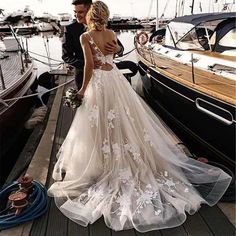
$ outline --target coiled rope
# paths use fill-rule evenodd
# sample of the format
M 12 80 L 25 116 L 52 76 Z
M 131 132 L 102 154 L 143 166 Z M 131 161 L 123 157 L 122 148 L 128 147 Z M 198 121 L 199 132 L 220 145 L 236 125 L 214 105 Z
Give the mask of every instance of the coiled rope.
M 47 191 L 45 187 L 39 182 L 37 181 L 33 181 L 32 184 L 32 192 L 28 195 L 27 200 L 29 203 L 27 207 L 23 209 L 19 215 L 16 214 L 13 210 L 13 208 L 11 204 L 5 204 L 7 205 L 5 209 L 3 209 L 0 213 L 0 230 L 4 230 L 34 219 L 38 217 L 46 212 L 48 207 L 48 202 Z M 0 190 L 0 200 L 1 204 L 5 202 L 7 202 L 7 200 L 10 194 L 14 192 L 18 192 L 21 190 L 18 182 L 14 182 L 14 183 L 9 185 L 5 187 Z

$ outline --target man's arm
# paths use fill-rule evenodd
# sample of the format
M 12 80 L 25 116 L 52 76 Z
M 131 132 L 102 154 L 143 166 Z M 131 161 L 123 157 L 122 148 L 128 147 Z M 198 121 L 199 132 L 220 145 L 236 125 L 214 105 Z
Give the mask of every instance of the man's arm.
M 65 30 L 62 41 L 62 58 L 64 61 L 66 63 L 77 68 L 83 68 L 84 64 L 84 61 L 85 60 L 76 58 L 75 54 L 74 49 L 76 46 L 73 42 L 73 37 L 71 33 L 69 32 L 68 31 L 66 27 L 65 26 Z
M 106 43 L 105 48 L 106 53 L 109 54 L 115 54 L 119 56 L 119 57 L 123 56 L 124 48 L 122 44 L 116 36 L 115 32 L 112 33 L 114 33 L 114 37 L 115 39 L 111 42 Z

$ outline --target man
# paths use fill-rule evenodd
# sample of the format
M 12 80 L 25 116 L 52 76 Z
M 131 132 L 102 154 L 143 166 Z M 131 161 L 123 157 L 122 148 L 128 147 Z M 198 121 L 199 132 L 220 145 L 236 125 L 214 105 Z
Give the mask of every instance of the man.
M 92 0 L 73 0 L 72 4 L 74 5 L 74 10 L 76 21 L 66 27 L 65 28 L 65 32 L 63 37 L 62 52 L 62 59 L 68 64 L 75 67 L 75 80 L 78 90 L 81 88 L 83 80 L 83 74 L 84 62 L 83 51 L 80 42 L 80 37 L 86 30 L 86 15 L 92 3 Z M 106 48 L 106 53 L 115 53 L 122 57 L 124 49 L 119 40 L 117 45 L 115 42 L 107 43 Z M 100 65 L 100 61 L 95 61 L 95 68 L 98 68 Z

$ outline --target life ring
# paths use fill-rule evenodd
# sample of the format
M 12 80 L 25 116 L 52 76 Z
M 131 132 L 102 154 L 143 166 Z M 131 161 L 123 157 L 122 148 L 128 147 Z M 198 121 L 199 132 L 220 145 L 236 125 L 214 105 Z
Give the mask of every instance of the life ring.
M 137 42 L 141 45 L 145 45 L 148 41 L 148 34 L 146 32 L 142 31 L 143 32 L 138 33 L 136 37 Z

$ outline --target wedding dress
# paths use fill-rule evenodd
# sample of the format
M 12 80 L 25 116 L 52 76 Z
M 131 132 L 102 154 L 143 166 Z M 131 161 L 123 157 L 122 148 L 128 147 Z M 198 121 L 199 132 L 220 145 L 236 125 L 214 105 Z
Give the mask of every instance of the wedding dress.
M 90 43 L 97 53 L 97 57 L 105 64 L 113 65 L 110 71 L 95 69 L 86 90 L 82 105 L 78 108 L 66 138 L 60 149 L 53 173 L 54 182 L 48 191 L 49 196 L 54 196 L 56 204 L 62 213 L 78 224 L 85 226 L 103 216 L 107 226 L 116 231 L 125 229 L 134 228 L 141 232 L 178 226 L 186 220 L 186 212 L 192 214 L 196 212 L 202 203 L 212 206 L 221 198 L 231 181 L 231 177 L 220 169 L 200 162 L 188 157 L 178 145 L 171 130 L 163 123 L 134 91 L 126 79 L 117 68 L 113 62 L 113 55 L 104 56 L 91 37 Z

